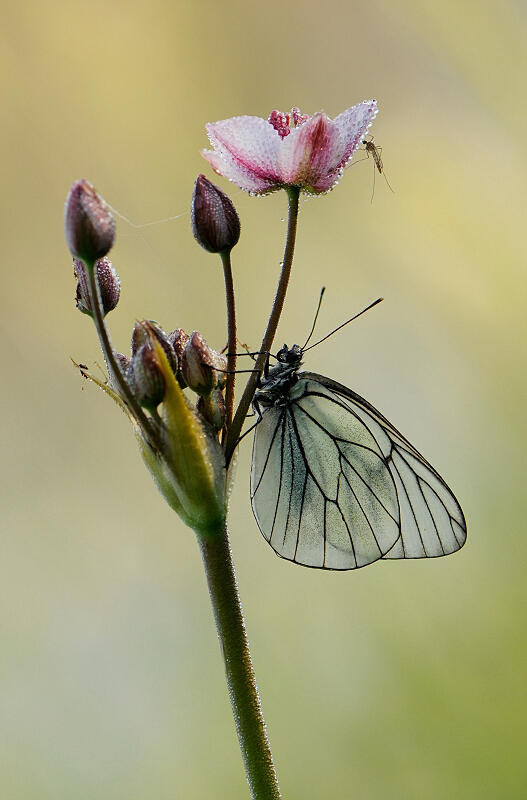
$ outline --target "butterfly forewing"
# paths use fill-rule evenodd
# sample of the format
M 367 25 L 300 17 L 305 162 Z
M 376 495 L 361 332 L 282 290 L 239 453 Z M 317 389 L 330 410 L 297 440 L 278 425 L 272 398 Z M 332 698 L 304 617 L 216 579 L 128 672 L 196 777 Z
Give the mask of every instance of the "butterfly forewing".
M 378 444 L 359 418 L 333 393 L 317 382 L 300 379 L 290 390 L 290 402 L 283 408 L 267 408 L 255 430 L 251 489 L 253 509 L 262 533 L 280 556 L 308 566 L 336 569 L 350 569 L 368 564 L 380 558 L 392 548 L 399 535 L 399 525 L 396 487 Z
M 466 537 L 465 519 L 458 503 L 444 481 L 405 438 L 372 406 L 347 387 L 315 373 L 302 372 L 294 383 L 284 381 L 283 392 L 273 405 L 255 406 L 260 416 L 255 432 L 251 478 L 251 495 L 254 514 L 263 535 L 280 556 L 306 566 L 342 570 L 361 567 L 383 558 L 415 558 L 445 555 L 462 547 Z

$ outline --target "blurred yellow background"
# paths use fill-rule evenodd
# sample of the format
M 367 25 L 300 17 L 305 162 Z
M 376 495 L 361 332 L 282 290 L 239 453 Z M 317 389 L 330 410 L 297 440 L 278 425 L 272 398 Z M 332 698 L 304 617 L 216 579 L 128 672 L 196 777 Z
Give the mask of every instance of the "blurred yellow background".
M 258 347 L 273 295 L 285 234 L 286 195 L 252 199 L 213 174 L 198 150 L 207 145 L 204 123 L 240 114 L 267 116 L 272 109 L 324 110 L 331 117 L 364 99 L 377 98 L 380 112 L 372 128 L 394 195 L 378 174 L 372 203 L 372 159 L 354 165 L 331 195 L 302 202 L 293 280 L 276 344 L 306 339 L 322 283 L 328 287 L 317 330 L 321 336 L 379 296 L 384 303 L 310 353 L 305 366 L 347 384 L 371 401 L 418 447 L 452 486 L 468 517 L 468 543 L 458 555 L 431 561 L 380 563 L 354 573 L 335 574 L 303 569 L 276 558 L 255 527 L 249 501 L 250 442 L 243 443 L 231 513 L 232 546 L 263 705 L 283 795 L 289 800 L 360 798 L 364 800 L 520 800 L 527 792 L 526 739 L 526 312 L 527 117 L 525 107 L 527 9 L 519 0 L 373 0 L 369 2 L 141 2 L 22 1 L 2 8 L 0 60 L 3 257 L 1 302 L 2 450 L 0 761 L 1 795 L 9 800 L 174 800 L 236 800 L 248 797 L 196 540 L 159 497 L 139 457 L 130 426 L 115 406 L 72 368 L 70 356 L 89 365 L 102 360 L 91 321 L 75 310 L 71 259 L 63 241 L 62 209 L 71 181 L 86 176 L 129 223 L 118 217 L 118 240 L 111 256 L 122 281 L 121 303 L 108 319 L 116 348 L 126 353 L 135 319 L 155 318 L 166 328 L 199 329 L 213 347 L 222 348 L 226 338 L 221 263 L 194 244 L 188 214 L 193 182 L 201 170 L 230 193 L 242 219 L 242 239 L 233 254 L 241 340 Z

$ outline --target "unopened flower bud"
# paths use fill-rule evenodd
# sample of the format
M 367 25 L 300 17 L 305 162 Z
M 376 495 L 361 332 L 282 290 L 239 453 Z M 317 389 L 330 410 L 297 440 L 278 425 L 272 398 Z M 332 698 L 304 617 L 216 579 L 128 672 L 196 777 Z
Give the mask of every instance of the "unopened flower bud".
M 123 376 L 127 379 L 127 375 L 130 363 L 131 363 L 131 358 L 125 355 L 120 353 L 114 352 L 114 356 L 117 363 Z M 108 373 L 109 382 L 111 387 L 116 393 L 120 395 L 121 391 L 118 383 L 115 379 L 110 369 Z
M 167 340 L 171 345 L 178 359 L 178 363 L 179 367 L 176 376 L 179 384 L 182 389 L 186 388 L 187 384 L 181 372 L 181 368 L 180 367 L 181 363 L 180 359 L 184 349 L 189 339 L 189 338 L 182 328 L 179 328 L 168 334 Z
M 191 206 L 191 221 L 193 233 L 196 240 L 206 251 L 213 253 L 218 253 L 224 250 L 230 250 L 237 244 L 240 234 L 240 221 L 234 205 L 228 196 L 201 173 L 196 180 L 194 188 Z
M 228 364 L 227 359 L 224 355 L 216 351 L 212 351 L 214 360 L 214 366 L 216 374 L 216 384 L 219 389 L 222 390 L 224 389 L 227 381 L 227 368 Z
M 120 296 L 120 280 L 109 258 L 105 257 L 98 260 L 95 265 L 96 277 L 99 288 L 102 306 L 102 312 L 104 316 L 116 307 Z M 85 265 L 80 259 L 74 259 L 74 273 L 77 280 L 76 295 L 76 306 L 83 313 L 93 316 L 89 292 L 88 282 Z
M 155 353 L 151 344 L 147 342 L 140 347 L 132 357 L 127 374 L 127 381 L 138 402 L 144 407 L 151 410 L 155 409 L 163 400 L 165 389 L 165 382 Z
M 112 214 L 108 206 L 89 181 L 82 179 L 73 184 L 66 200 L 64 216 L 65 234 L 67 245 L 74 258 L 82 259 L 85 263 L 92 264 L 98 259 L 104 257 L 110 250 L 115 240 L 115 222 Z
M 203 336 L 195 330 L 190 337 L 181 355 L 180 364 L 181 373 L 186 383 L 192 391 L 202 396 L 209 395 L 215 387 L 224 386 L 226 377 L 225 372 L 227 364 L 225 357 L 209 348 Z
M 226 408 L 224 395 L 221 388 L 217 387 L 212 390 L 211 394 L 206 397 L 199 396 L 196 406 L 197 410 L 212 427 L 216 431 L 220 431 L 225 424 Z
M 149 321 L 137 322 L 134 326 L 131 343 L 132 356 L 146 343 L 150 342 L 150 338 L 154 336 L 160 344 L 164 351 L 170 366 L 175 374 L 177 374 L 178 366 L 178 359 L 166 333 L 162 329 L 160 325 L 154 321 L 148 320 Z

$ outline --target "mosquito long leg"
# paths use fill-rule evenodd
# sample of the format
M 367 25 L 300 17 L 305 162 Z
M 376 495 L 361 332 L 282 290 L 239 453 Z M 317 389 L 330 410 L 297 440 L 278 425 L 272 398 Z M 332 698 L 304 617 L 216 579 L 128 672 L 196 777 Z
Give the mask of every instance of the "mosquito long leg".
M 383 175 L 388 186 L 393 194 L 393 189 L 389 183 L 384 171 L 383 163 L 381 157 L 382 149 L 376 145 L 374 139 L 370 135 L 370 139 L 362 139 L 362 144 L 364 144 L 367 155 L 367 157 L 372 157 L 374 162 L 375 167 L 379 173 Z M 374 181 L 371 202 L 373 201 L 374 192 L 375 190 L 375 168 L 374 171 Z

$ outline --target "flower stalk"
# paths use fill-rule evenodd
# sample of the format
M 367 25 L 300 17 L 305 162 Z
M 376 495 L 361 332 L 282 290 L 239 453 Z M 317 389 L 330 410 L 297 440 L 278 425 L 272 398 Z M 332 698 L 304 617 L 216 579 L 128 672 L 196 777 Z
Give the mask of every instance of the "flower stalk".
M 287 188 L 288 204 L 288 226 L 282 266 L 277 289 L 266 329 L 256 361 L 254 369 L 248 380 L 231 426 L 228 432 L 225 445 L 225 452 L 226 464 L 229 464 L 235 449 L 252 400 L 258 385 L 259 377 L 263 370 L 274 339 L 284 304 L 292 267 L 297 228 L 300 191 L 299 187 L 292 186 Z
M 113 381 L 119 388 L 120 392 L 143 430 L 149 432 L 152 428 L 152 419 L 147 417 L 125 379 L 118 365 L 104 318 L 99 288 L 96 278 L 95 263 L 84 262 L 88 281 L 88 289 L 93 317 L 104 358 Z
M 236 351 L 237 347 L 237 333 L 235 299 L 230 250 L 225 250 L 220 253 L 223 267 L 226 299 L 228 337 L 227 346 L 227 375 L 225 399 L 226 407 L 226 412 L 225 427 L 223 433 L 222 444 L 224 444 L 229 430 L 232 425 L 234 410 L 235 373 L 237 361 Z
M 263 716 L 251 658 L 229 541 L 226 522 L 223 530 L 213 537 L 198 537 L 203 562 L 218 635 L 220 642 L 229 694 L 239 741 L 252 800 L 277 800 L 281 797 Z

